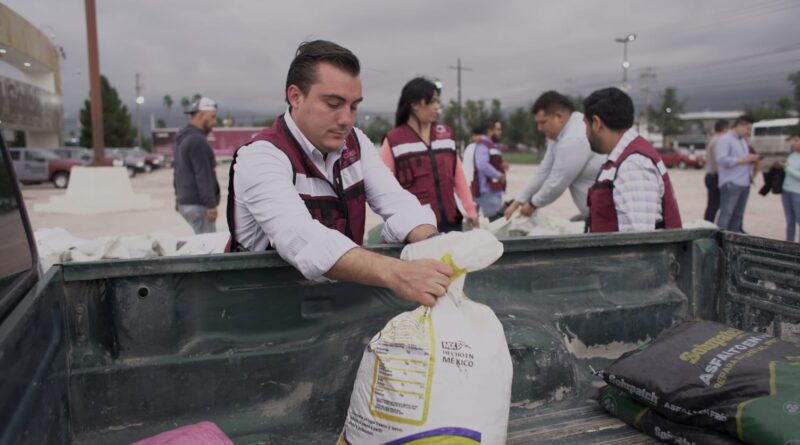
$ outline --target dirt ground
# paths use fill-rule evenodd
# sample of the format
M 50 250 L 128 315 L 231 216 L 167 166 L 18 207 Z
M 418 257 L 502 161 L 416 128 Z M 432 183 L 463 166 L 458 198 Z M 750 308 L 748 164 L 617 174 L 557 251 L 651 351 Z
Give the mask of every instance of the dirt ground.
M 51 196 L 66 193 L 49 185 L 23 186 L 23 194 L 34 229 L 63 227 L 75 236 L 88 239 L 112 235 L 135 235 L 154 232 L 166 232 L 178 236 L 191 234 L 191 228 L 174 209 L 174 198 L 171 169 L 160 169 L 148 174 L 139 174 L 130 180 L 135 193 L 149 194 L 152 198 L 163 201 L 163 207 L 154 210 L 81 216 L 37 212 L 33 210 L 33 204 L 47 202 Z M 762 196 L 756 193 L 762 184 L 758 177 L 749 199 L 744 224 L 745 229 L 749 234 L 783 240 L 785 232 L 785 222 L 779 195 Z M 706 191 L 703 181 L 705 173 L 701 170 L 680 170 L 674 169 L 669 171 L 675 187 L 683 222 L 702 220 L 706 204 Z M 509 175 L 509 199 L 522 188 L 527 179 L 536 169 L 536 165 L 512 165 Z M 540 211 L 546 214 L 566 219 L 578 213 L 568 191 L 555 202 Z M 227 231 L 225 208 L 229 165 L 225 164 L 217 166 L 217 173 L 223 195 L 217 225 L 217 231 Z M 367 230 L 380 222 L 380 217 L 370 213 L 367 219 Z

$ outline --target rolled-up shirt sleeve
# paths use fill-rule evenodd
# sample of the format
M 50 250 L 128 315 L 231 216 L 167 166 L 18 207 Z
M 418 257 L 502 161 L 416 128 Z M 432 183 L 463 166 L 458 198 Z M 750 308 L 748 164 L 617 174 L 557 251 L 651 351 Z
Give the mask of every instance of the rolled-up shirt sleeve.
M 519 203 L 523 204 L 529 202 L 534 195 L 538 192 L 547 179 L 553 166 L 554 154 L 554 148 L 555 142 L 548 142 L 544 157 L 537 167 L 535 172 L 519 194 L 515 200 Z
M 403 243 L 413 229 L 424 224 L 436 225 L 436 218 L 430 207 L 421 205 L 419 201 L 414 195 L 402 188 L 379 156 L 373 144 L 360 130 L 356 129 L 361 147 L 361 159 L 367 200 L 372 210 L 383 218 L 385 222 L 382 234 L 383 240 L 389 243 Z
M 243 203 L 266 235 L 270 243 L 282 258 L 296 268 L 308 279 L 317 280 L 330 270 L 345 253 L 357 246 L 354 242 L 338 231 L 326 227 L 312 218 L 308 210 L 293 184 L 293 173 L 291 164 L 285 154 L 268 142 L 259 141 L 239 150 L 235 166 L 234 185 L 237 201 Z

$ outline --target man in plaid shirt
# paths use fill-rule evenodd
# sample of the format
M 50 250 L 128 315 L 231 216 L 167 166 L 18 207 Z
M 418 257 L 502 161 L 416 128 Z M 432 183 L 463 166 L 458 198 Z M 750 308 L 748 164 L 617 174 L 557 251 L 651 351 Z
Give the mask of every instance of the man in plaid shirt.
M 681 228 L 680 214 L 667 170 L 659 155 L 648 141 L 644 140 L 632 127 L 634 119 L 633 102 L 627 94 L 616 88 L 607 88 L 593 92 L 584 102 L 584 115 L 587 137 L 593 151 L 609 156 L 599 173 L 596 182 L 590 189 L 588 200 L 591 215 L 586 228 L 592 232 L 623 232 Z

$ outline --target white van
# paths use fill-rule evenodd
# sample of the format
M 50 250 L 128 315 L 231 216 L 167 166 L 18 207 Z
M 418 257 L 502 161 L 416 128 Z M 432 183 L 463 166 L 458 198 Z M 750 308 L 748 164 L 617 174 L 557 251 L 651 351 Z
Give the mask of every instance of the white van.
M 757 152 L 770 154 L 787 153 L 790 151 L 791 141 L 786 140 L 790 133 L 790 127 L 798 125 L 800 119 L 796 118 L 785 118 L 783 119 L 773 119 L 756 122 L 753 126 L 751 137 L 751 143 Z

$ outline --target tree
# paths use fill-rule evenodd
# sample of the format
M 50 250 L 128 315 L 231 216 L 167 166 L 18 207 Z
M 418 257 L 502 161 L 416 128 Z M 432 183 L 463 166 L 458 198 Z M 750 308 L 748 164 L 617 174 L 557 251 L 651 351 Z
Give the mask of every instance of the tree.
M 392 124 L 385 118 L 381 116 L 377 116 L 367 122 L 364 131 L 365 133 L 374 144 L 381 144 L 385 135 L 393 128 Z
M 454 100 L 450 100 L 450 102 L 445 106 L 442 121 L 452 129 L 454 133 L 454 138 L 457 144 L 460 145 L 460 143 L 465 141 L 468 133 L 465 129 L 459 126 L 459 104 Z
M 796 71 L 788 76 L 787 80 L 794 85 L 794 95 L 793 99 L 794 105 L 799 116 L 800 116 L 800 71 Z
M 566 97 L 570 100 L 575 108 L 576 111 L 583 112 L 583 103 L 585 99 L 582 95 L 574 96 L 567 95 Z
M 167 126 L 167 125 L 166 121 L 162 118 L 158 118 L 156 121 L 156 128 L 166 128 Z
M 135 134 L 130 115 L 126 106 L 122 104 L 116 89 L 111 86 L 106 77 L 101 75 L 102 112 L 103 116 L 104 138 L 105 145 L 111 147 L 128 147 L 133 146 Z M 87 98 L 80 112 L 81 133 L 80 138 L 81 145 L 85 147 L 93 147 L 92 140 L 92 132 L 90 102 Z
M 757 121 L 771 119 L 777 119 L 790 117 L 791 108 L 792 108 L 791 98 L 787 97 L 783 97 L 778 101 L 777 106 L 774 106 L 769 104 L 763 103 L 759 106 L 750 106 L 745 109 L 745 113 L 753 117 Z
M 661 104 L 657 107 L 649 106 L 647 110 L 647 117 L 649 122 L 657 126 L 660 130 L 664 139 L 664 146 L 669 145 L 669 137 L 676 135 L 681 134 L 683 130 L 683 122 L 679 116 L 684 110 L 687 99 L 680 101 L 677 97 L 677 89 L 674 87 L 667 87 L 664 92 L 661 98 Z
M 186 112 L 191 104 L 191 100 L 185 96 L 181 98 L 180 102 L 184 112 Z
M 169 114 L 173 105 L 173 100 L 171 96 L 166 94 L 163 98 L 163 104 L 166 108 L 167 110 L 167 119 L 169 116 Z
M 198 101 L 202 96 L 200 93 L 195 93 L 192 97 L 192 102 Z

